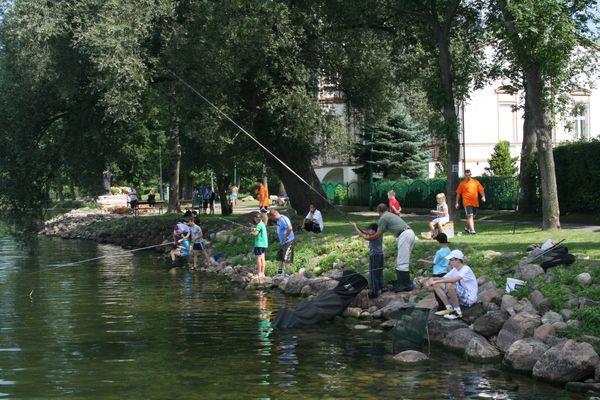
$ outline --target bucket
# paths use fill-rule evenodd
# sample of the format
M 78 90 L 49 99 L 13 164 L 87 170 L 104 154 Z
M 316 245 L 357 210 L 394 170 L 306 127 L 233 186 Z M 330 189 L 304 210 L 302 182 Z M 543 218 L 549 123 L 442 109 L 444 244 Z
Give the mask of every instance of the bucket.
M 518 279 L 511 278 L 507 278 L 505 289 L 505 293 L 509 294 L 513 291 L 519 289 L 519 286 L 526 286 L 526 282 L 523 281 Z

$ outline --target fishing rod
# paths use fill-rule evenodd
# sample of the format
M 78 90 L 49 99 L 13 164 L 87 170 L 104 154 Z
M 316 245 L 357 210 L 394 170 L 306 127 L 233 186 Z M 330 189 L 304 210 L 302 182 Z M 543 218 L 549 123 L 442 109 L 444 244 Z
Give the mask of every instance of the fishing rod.
M 562 239 L 547 249 L 532 257 L 528 256 L 523 261 L 519 262 L 518 266 L 523 265 L 525 265 L 531 263 L 537 259 L 547 254 L 558 247 L 558 246 L 562 244 L 566 239 Z M 501 277 L 502 276 L 503 276 L 513 272 L 515 272 L 515 268 L 511 268 L 500 272 Z
M 277 161 L 307 186 L 322 199 L 344 218 L 348 223 L 353 224 L 353 221 L 348 218 L 346 214 L 335 206 L 327 197 L 323 195 L 311 185 L 290 167 L 272 152 L 251 134 L 231 118 L 186 81 L 175 73 L 173 70 L 169 70 L 173 76 L 177 79 L 213 108 L 253 141 L 267 153 Z
M 102 256 L 86 259 L 79 261 L 63 264 L 56 264 L 48 265 L 51 267 L 59 267 L 79 265 L 80 264 L 101 259 L 113 257 L 117 257 L 123 255 L 122 253 L 115 255 L 108 255 Z M 173 242 L 163 243 L 144 247 L 130 250 L 125 250 L 124 253 L 133 253 L 139 251 L 159 247 L 174 244 L 177 242 L 173 241 Z
M 221 217 L 217 217 L 217 218 L 232 224 L 237 225 L 246 229 L 253 229 L 253 227 L 252 227 L 238 223 L 234 221 L 229 220 Z

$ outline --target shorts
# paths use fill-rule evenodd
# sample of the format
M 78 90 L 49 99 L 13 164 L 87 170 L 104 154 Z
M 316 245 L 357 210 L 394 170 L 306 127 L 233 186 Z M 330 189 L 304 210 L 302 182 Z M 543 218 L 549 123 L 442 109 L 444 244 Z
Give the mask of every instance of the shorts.
M 445 224 L 449 222 L 449 217 L 447 216 L 445 217 L 440 217 L 434 218 L 432 222 L 435 224 Z
M 477 215 L 477 207 L 471 206 L 465 206 L 464 209 L 466 216 L 473 216 Z
M 230 196 L 230 200 L 234 200 L 233 201 L 237 200 L 238 196 L 237 194 L 231 194 Z
M 471 300 L 467 291 L 464 286 L 462 286 L 457 283 L 455 286 L 458 299 L 459 303 L 459 305 L 467 307 L 469 307 L 476 303 L 476 298 L 475 300 Z M 448 290 L 446 287 L 444 290 L 447 296 L 449 296 Z
M 254 255 L 259 256 L 265 254 L 266 250 L 266 248 L 262 247 L 254 247 Z
M 261 213 L 266 213 L 268 210 L 268 206 L 261 206 L 260 205 L 259 210 Z
M 205 250 L 205 246 L 203 241 L 199 242 L 194 242 L 193 246 L 193 250 L 196 251 L 203 251 Z
M 132 209 L 137 207 L 138 203 L 138 200 L 131 200 L 130 203 L 130 205 Z
M 283 244 L 279 247 L 276 258 L 277 261 L 282 261 L 288 264 L 293 262 L 294 254 L 293 245 L 292 247 L 293 242 L 288 242 L 290 243 Z
M 209 201 L 207 200 L 203 200 L 202 205 L 203 203 L 203 207 L 204 209 L 208 208 Z

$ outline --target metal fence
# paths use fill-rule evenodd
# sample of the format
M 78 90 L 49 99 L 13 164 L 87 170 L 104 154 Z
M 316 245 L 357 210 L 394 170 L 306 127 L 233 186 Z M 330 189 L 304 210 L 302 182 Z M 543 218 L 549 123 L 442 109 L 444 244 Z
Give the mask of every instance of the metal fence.
M 418 180 L 380 181 L 374 182 L 370 189 L 368 182 L 352 182 L 348 183 L 336 182 L 323 182 L 322 187 L 328 198 L 336 204 L 354 206 L 369 206 L 369 193 L 372 193 L 372 204 L 387 203 L 387 194 L 388 190 L 394 190 L 402 207 L 411 208 L 434 208 L 436 203 L 435 197 L 439 193 L 446 193 L 446 179 L 420 179 Z M 487 203 L 480 203 L 482 209 L 515 209 L 517 204 L 518 186 L 518 180 L 514 177 L 477 177 L 485 188 Z

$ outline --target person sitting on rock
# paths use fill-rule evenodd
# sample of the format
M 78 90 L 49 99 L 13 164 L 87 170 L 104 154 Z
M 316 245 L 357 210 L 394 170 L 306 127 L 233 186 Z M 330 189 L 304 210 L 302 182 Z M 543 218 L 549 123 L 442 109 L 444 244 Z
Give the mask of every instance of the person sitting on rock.
M 434 313 L 447 319 L 453 319 L 462 318 L 461 306 L 468 307 L 472 306 L 477 300 L 478 292 L 478 287 L 477 280 L 471 268 L 464 263 L 464 254 L 459 250 L 452 250 L 447 257 L 453 269 L 441 278 L 431 278 L 426 282 L 426 286 L 432 289 L 436 295 L 436 299 L 440 302 L 440 306 L 445 306 L 445 309 Z
M 440 233 L 433 239 L 438 242 L 439 248 L 435 254 L 434 258 L 424 259 L 420 259 L 416 262 L 427 264 L 433 264 L 433 271 L 432 276 L 438 278 L 443 277 L 448 272 L 448 268 L 449 262 L 446 258 L 451 252 L 448 246 L 448 239 L 446 233 Z
M 304 223 L 303 221 L 302 229 L 311 232 L 317 233 L 321 233 L 324 227 L 324 224 L 321 212 L 317 210 L 314 204 L 309 204 L 309 211 L 305 218 Z
M 190 243 L 188 239 L 187 238 L 183 238 L 177 241 L 177 248 L 171 251 L 170 254 L 172 262 L 175 263 L 178 256 L 179 257 L 185 257 L 189 256 L 190 252 Z

